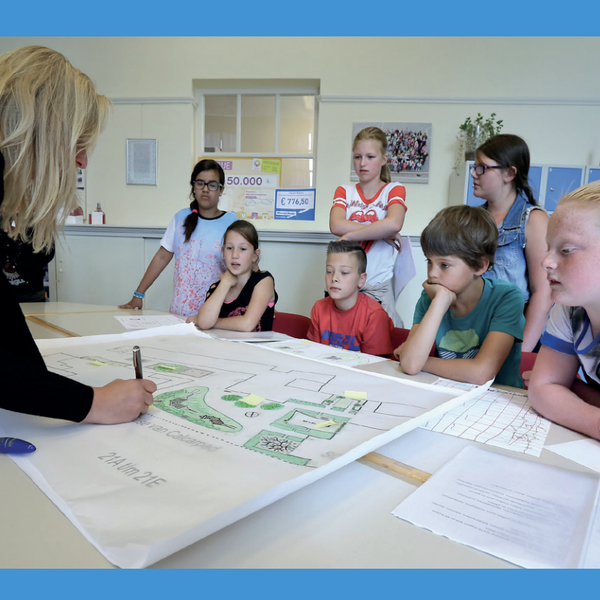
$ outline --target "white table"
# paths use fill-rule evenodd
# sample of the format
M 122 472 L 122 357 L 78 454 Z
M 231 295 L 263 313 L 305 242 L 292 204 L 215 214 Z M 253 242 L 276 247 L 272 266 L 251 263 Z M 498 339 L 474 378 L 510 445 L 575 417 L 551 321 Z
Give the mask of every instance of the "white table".
M 512 568 L 511 563 L 461 545 L 404 522 L 391 515 L 391 511 L 418 486 L 419 482 L 396 474 L 361 459 L 155 564 L 155 568 L 475 568 Z M 0 454 L 0 506 L 0 568 L 106 568 L 112 566 L 7 456 Z M 417 429 L 382 448 L 377 452 L 432 474 L 467 445 L 475 443 L 428 431 Z M 63 307 L 60 326 L 70 331 L 88 331 L 79 319 L 82 314 L 87 314 L 91 330 L 94 324 L 101 328 L 92 333 L 104 332 L 107 317 L 120 326 L 109 307 L 103 307 L 106 311 L 68 311 Z M 539 460 L 523 455 L 518 457 L 583 471 L 587 469 L 544 449 Z M 584 437 L 553 424 L 546 444 L 556 443 Z M 387 361 L 363 367 L 368 370 L 403 377 L 396 362 Z M 516 454 L 487 446 L 491 451 Z M 431 380 L 432 376 L 421 374 L 420 380 Z M 56 318 L 58 310 L 46 313 Z

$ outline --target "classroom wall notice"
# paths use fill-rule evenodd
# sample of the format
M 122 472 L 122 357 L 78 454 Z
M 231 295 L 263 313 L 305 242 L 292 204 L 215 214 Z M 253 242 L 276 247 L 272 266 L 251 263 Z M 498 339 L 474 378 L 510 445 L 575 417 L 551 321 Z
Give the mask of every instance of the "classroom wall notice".
M 281 168 L 281 159 L 275 158 L 213 158 L 221 165 L 225 173 L 225 188 L 219 205 L 221 209 L 233 212 L 241 219 L 274 219 L 275 191 L 280 186 Z

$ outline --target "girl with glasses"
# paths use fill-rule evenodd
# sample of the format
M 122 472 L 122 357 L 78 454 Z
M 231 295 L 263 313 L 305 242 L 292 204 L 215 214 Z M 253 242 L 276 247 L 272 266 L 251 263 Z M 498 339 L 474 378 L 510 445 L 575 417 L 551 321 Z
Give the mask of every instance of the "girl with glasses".
M 522 138 L 511 134 L 499 134 L 489 139 L 477 149 L 475 164 L 471 171 L 474 183 L 474 195 L 487 201 L 483 207 L 491 213 L 498 227 L 499 239 L 493 267 L 484 276 L 503 280 L 516 284 L 524 294 L 526 320 L 522 350 L 526 352 L 535 351 L 546 323 L 551 304 L 549 287 L 545 272 L 541 265 L 546 249 L 546 234 L 548 223 L 548 214 L 537 204 L 528 180 L 530 158 L 528 146 Z
M 196 315 L 205 298 L 209 287 L 225 269 L 221 254 L 221 246 L 224 233 L 228 226 L 238 218 L 234 214 L 220 210 L 217 205 L 224 189 L 225 175 L 221 165 L 212 159 L 204 159 L 197 163 L 192 172 L 191 179 L 190 206 L 178 212 L 171 221 L 161 241 L 161 246 L 150 263 L 131 300 L 118 308 L 131 309 L 142 309 L 144 294 L 175 256 L 175 264 L 173 284 L 174 289 L 170 312 L 176 314 L 186 316 Z

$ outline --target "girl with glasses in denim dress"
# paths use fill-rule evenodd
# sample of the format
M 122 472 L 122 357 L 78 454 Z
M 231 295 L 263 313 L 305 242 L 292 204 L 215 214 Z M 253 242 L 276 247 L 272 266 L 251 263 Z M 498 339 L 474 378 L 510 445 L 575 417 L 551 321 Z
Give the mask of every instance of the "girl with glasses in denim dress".
M 548 215 L 536 202 L 528 180 L 530 158 L 528 146 L 522 138 L 511 134 L 499 134 L 489 139 L 477 149 L 475 163 L 471 170 L 474 183 L 474 195 L 487 201 L 483 207 L 491 213 L 498 227 L 499 241 L 493 268 L 488 271 L 485 276 L 504 280 L 516 284 L 524 294 L 526 322 L 522 350 L 528 352 L 535 351 L 546 323 L 551 304 L 549 287 L 545 272 L 541 265 L 546 251 L 546 234 L 548 223 Z

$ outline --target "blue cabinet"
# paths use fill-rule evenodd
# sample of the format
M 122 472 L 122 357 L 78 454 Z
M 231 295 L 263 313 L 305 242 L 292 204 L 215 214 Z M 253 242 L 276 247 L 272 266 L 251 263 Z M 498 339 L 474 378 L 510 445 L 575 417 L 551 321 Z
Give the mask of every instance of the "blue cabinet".
M 584 183 L 591 183 L 600 180 L 600 166 L 587 166 L 586 169 Z
M 554 211 L 558 203 L 562 197 L 581 186 L 583 182 L 584 167 L 557 167 L 547 166 L 546 189 L 543 207 L 550 213 Z

